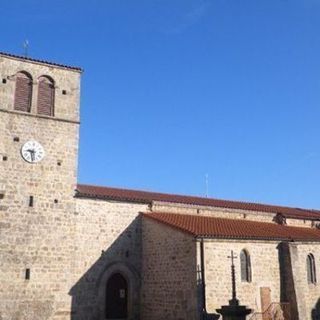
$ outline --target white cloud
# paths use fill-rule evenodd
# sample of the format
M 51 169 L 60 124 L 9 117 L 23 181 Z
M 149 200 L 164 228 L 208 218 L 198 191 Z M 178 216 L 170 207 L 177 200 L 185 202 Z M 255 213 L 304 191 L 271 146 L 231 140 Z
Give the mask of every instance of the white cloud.
M 205 16 L 208 11 L 210 4 L 208 1 L 203 0 L 201 1 L 196 1 L 199 3 L 189 11 L 184 14 L 183 15 L 176 24 L 170 27 L 165 30 L 167 33 L 179 34 L 183 32 L 197 23 Z

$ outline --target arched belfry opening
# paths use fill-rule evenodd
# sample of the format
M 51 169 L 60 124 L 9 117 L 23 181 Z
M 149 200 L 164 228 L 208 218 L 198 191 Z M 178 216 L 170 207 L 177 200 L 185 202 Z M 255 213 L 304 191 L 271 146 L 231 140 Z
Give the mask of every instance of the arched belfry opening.
M 54 108 L 55 88 L 54 81 L 51 77 L 47 76 L 41 76 L 38 80 L 38 96 L 37 113 L 43 115 L 49 116 L 53 116 L 54 114 Z
M 14 110 L 15 110 L 26 112 L 30 112 L 31 110 L 32 96 L 32 86 L 33 82 L 32 78 L 30 74 L 24 71 L 21 71 L 16 74 L 16 84 L 15 88 L 14 105 Z
M 107 282 L 106 286 L 105 301 L 105 319 L 127 319 L 128 315 L 128 285 L 127 281 L 124 276 L 120 273 L 115 273 L 110 276 Z

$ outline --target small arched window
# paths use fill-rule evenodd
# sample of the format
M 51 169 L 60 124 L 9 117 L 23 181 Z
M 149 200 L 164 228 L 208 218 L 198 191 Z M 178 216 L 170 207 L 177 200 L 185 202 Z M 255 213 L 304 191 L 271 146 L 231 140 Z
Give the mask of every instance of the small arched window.
M 38 94 L 37 109 L 37 113 L 40 114 L 49 116 L 53 116 L 54 114 L 54 97 L 55 95 L 54 80 L 47 76 L 41 76 L 38 81 Z
M 240 252 L 240 256 L 241 274 L 241 281 L 244 282 L 251 282 L 251 264 L 250 257 L 249 253 L 245 250 L 243 250 Z
M 14 109 L 20 111 L 26 112 L 30 112 L 31 110 L 32 92 L 32 77 L 27 73 L 23 71 L 16 73 L 15 95 L 14 98 Z
M 307 277 L 308 283 L 315 283 L 317 282 L 316 277 L 316 272 L 315 261 L 314 256 L 310 253 L 307 257 Z

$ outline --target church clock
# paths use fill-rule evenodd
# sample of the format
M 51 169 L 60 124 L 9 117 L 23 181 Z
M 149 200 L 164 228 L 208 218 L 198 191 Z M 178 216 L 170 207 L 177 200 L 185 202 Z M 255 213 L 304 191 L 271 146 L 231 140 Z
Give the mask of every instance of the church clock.
M 22 158 L 26 161 L 30 163 L 36 163 L 42 160 L 43 159 L 45 154 L 44 149 L 40 143 L 34 140 L 29 140 L 22 146 L 21 151 Z

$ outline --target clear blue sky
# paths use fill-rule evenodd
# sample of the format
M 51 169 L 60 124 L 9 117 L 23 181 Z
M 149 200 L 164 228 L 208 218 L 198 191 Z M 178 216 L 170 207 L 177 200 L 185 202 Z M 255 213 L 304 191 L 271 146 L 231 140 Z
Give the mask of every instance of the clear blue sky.
M 320 0 L 134 0 L 74 1 L 0 0 L 1 50 L 21 55 L 23 39 L 30 41 L 30 56 L 83 67 L 81 112 L 82 118 L 80 147 L 79 182 L 142 189 L 174 193 L 205 195 L 205 173 L 209 174 L 209 193 L 212 197 L 306 207 L 320 208 Z

